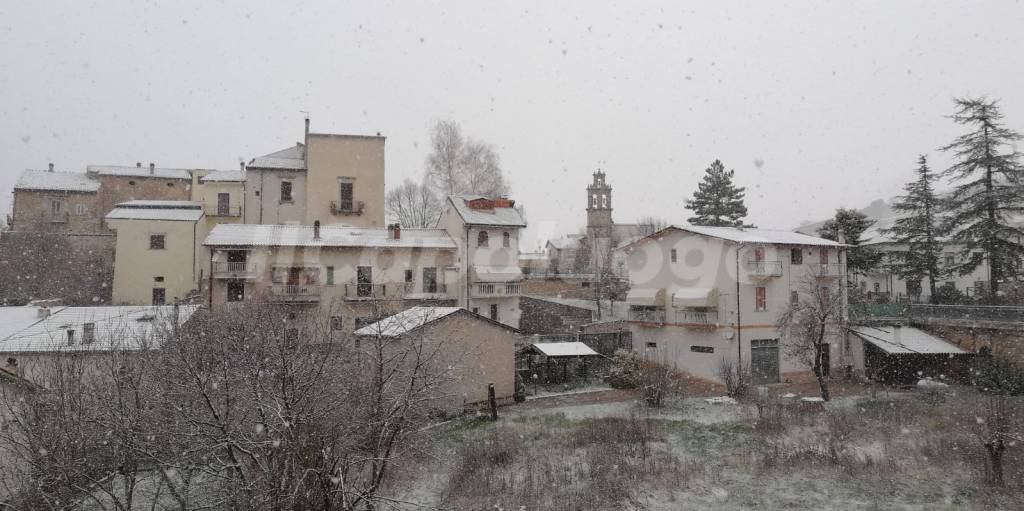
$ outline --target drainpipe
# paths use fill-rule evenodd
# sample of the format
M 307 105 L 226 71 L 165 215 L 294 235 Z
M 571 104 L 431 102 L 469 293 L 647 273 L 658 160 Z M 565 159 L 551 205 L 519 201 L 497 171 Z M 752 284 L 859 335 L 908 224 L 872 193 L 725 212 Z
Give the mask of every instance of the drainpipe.
M 738 363 L 737 367 L 739 371 L 739 374 L 742 374 L 742 341 L 741 318 L 741 306 L 740 283 L 740 262 L 739 264 L 741 243 L 737 243 L 736 248 L 736 255 L 735 259 L 736 275 L 735 277 L 736 281 L 736 330 Z
M 467 223 L 465 226 L 465 239 L 466 255 L 464 279 L 466 283 L 466 304 L 465 306 L 466 310 L 471 311 L 470 304 L 470 291 L 471 287 L 469 271 L 470 248 L 469 241 L 469 236 L 470 228 Z
M 210 250 L 210 267 L 209 278 L 208 307 L 211 313 L 213 311 L 212 304 L 213 306 L 214 283 L 214 279 L 213 274 L 214 264 L 213 260 L 214 250 Z

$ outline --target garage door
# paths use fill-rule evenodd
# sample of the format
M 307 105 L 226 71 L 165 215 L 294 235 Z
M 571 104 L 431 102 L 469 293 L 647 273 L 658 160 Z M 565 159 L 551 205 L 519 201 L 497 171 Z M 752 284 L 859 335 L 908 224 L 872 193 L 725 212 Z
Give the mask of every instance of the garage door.
M 778 340 L 774 339 L 767 340 L 751 340 L 751 371 L 753 383 L 756 385 L 774 383 L 779 383 L 779 349 Z

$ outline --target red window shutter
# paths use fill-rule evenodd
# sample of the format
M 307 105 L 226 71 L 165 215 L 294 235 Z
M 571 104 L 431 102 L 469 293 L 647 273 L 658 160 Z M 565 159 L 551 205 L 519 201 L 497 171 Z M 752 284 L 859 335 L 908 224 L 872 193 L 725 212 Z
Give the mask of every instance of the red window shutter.
M 762 287 L 756 287 L 756 310 L 761 311 L 766 310 L 766 288 Z
M 755 261 L 758 262 L 763 262 L 764 260 L 764 248 L 759 247 L 755 249 L 754 253 L 755 257 Z
M 820 263 L 823 264 L 828 264 L 829 260 L 829 250 L 826 248 L 821 248 L 820 251 Z

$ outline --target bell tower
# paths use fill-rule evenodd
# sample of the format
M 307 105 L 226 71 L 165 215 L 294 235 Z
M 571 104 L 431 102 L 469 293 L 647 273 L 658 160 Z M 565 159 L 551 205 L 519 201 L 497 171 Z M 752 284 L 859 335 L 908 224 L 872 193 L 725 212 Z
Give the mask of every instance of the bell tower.
M 592 239 L 611 238 L 613 221 L 612 222 L 611 187 L 607 184 L 605 173 L 599 169 L 593 173 L 593 181 L 587 188 L 587 236 Z

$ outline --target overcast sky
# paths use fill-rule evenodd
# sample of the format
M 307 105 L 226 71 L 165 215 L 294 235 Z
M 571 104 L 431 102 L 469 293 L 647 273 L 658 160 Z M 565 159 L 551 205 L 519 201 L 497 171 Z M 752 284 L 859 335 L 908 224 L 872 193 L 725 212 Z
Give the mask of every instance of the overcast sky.
M 757 2 L 691 4 L 639 2 L 508 2 L 502 6 L 471 2 L 302 2 L 300 7 L 282 7 L 283 2 L 105 2 L 2 2 L 0 10 L 0 208 L 9 212 L 12 185 L 21 171 L 54 162 L 59 170 L 84 171 L 86 164 L 155 164 L 168 167 L 237 168 L 238 161 L 286 147 L 301 139 L 303 111 L 311 112 L 313 131 L 387 135 L 387 186 L 422 174 L 429 127 L 441 117 L 461 122 L 466 133 L 497 145 L 515 198 L 527 208 L 531 238 L 576 231 L 585 223 L 585 187 L 596 167 L 604 168 L 614 189 L 615 220 L 627 223 L 647 214 L 682 223 L 689 214 L 681 207 L 707 165 L 717 157 L 735 171 L 738 183 L 748 187 L 749 221 L 763 227 L 792 228 L 804 220 L 826 218 L 838 206 L 859 207 L 896 194 L 911 176 L 918 153 L 931 153 L 938 168 L 948 160 L 935 150 L 961 131 L 948 120 L 954 96 L 986 94 L 1001 99 L 1009 126 L 1024 131 L 1024 8 L 1018 2 Z

